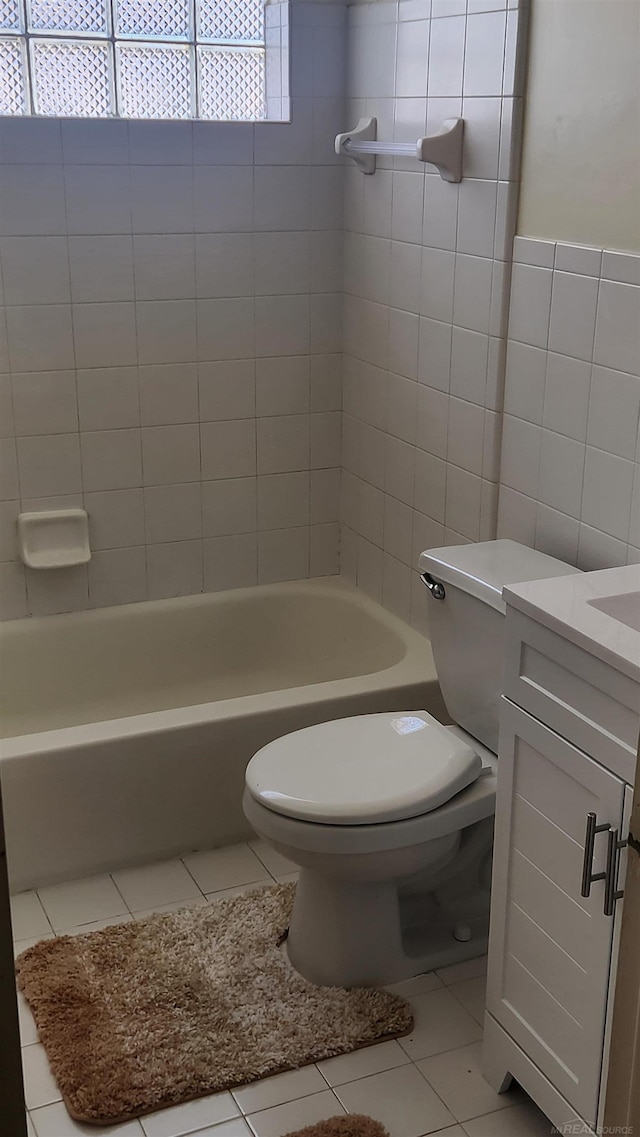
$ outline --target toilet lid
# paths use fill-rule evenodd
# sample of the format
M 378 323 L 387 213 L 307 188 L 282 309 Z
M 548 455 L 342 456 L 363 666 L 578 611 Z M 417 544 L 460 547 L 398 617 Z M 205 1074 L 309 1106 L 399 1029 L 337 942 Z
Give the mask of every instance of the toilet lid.
M 328 824 L 372 824 L 414 817 L 437 808 L 477 779 L 483 762 L 472 748 L 424 711 L 363 715 L 328 722 L 294 732 L 265 746 L 250 760 L 246 773 L 247 790 L 263 806 L 293 818 Z

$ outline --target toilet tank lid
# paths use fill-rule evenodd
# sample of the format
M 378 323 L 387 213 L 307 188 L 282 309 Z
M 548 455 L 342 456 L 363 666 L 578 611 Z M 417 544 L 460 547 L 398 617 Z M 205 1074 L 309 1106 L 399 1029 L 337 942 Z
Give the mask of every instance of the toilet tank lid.
M 436 579 L 449 584 L 481 600 L 504 614 L 507 608 L 502 598 L 502 588 L 507 585 L 574 574 L 582 571 L 553 557 L 511 540 L 502 539 L 491 541 L 451 546 L 422 551 L 419 559 L 420 569 L 433 575 Z

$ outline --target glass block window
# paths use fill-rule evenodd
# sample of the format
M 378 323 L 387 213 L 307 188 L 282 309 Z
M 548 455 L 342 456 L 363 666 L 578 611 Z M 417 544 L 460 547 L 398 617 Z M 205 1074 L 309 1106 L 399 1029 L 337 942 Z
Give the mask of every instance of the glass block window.
M 266 117 L 265 72 L 265 0 L 0 0 L 0 115 L 36 115 L 66 117 L 112 117 L 170 119 L 258 120 Z

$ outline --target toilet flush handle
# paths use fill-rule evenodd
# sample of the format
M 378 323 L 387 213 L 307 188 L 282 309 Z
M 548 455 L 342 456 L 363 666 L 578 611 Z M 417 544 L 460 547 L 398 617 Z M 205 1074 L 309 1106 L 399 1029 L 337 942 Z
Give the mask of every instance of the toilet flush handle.
M 440 582 L 435 580 L 428 572 L 425 572 L 420 575 L 423 582 L 430 592 L 434 599 L 439 600 L 444 599 L 446 595 L 444 585 Z

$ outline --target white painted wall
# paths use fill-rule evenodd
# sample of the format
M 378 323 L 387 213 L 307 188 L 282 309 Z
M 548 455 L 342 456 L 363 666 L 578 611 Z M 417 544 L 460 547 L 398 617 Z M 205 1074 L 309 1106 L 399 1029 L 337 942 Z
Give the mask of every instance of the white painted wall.
M 528 80 L 525 107 L 522 176 L 518 232 L 528 236 L 573 242 L 626 251 L 640 251 L 640 5 L 637 0 L 532 0 Z

